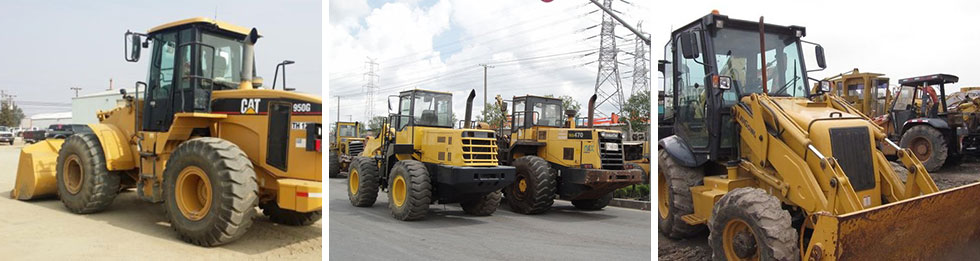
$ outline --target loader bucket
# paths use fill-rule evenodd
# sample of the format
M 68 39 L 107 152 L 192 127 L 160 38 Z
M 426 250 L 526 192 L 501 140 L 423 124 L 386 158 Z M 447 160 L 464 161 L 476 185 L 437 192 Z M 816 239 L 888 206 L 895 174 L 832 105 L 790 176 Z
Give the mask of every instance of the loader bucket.
M 39 197 L 56 195 L 57 191 L 56 172 L 58 153 L 64 141 L 63 139 L 48 139 L 25 147 L 21 150 L 15 185 L 11 193 L 11 198 L 22 200 L 34 199 Z
M 810 241 L 811 248 L 806 254 L 809 258 L 847 260 L 978 260 L 980 256 L 980 199 L 980 182 L 968 185 L 839 216 L 819 216 L 813 238 L 831 239 Z M 820 241 L 825 246 L 835 246 L 834 250 L 823 246 L 822 253 L 813 253 L 815 241 Z

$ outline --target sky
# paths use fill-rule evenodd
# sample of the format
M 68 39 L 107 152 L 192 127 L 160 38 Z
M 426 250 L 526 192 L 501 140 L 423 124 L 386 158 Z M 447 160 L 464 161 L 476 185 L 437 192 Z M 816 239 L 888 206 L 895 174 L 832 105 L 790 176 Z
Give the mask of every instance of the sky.
M 980 35 L 976 34 L 974 17 L 980 10 L 980 1 L 886 1 L 853 1 L 753 1 L 749 3 L 729 1 L 658 1 L 650 23 L 654 46 L 653 57 L 657 60 L 663 59 L 663 51 L 672 30 L 687 24 L 708 14 L 714 9 L 731 18 L 756 21 L 761 16 L 765 16 L 765 22 L 771 24 L 805 26 L 807 31 L 804 40 L 817 43 L 824 46 L 827 70 L 809 73 L 810 77 L 821 79 L 859 68 L 863 72 L 884 73 L 890 80 L 892 85 L 897 85 L 898 79 L 940 73 L 959 75 L 960 82 L 947 87 L 947 94 L 962 87 L 980 86 L 980 47 Z M 803 45 L 809 68 L 817 68 L 812 45 Z M 662 86 L 662 75 L 657 72 L 656 77 L 658 89 Z
M 459 120 L 463 118 L 466 97 L 473 88 L 478 92 L 473 105 L 474 115 L 479 115 L 485 96 L 491 104 L 497 94 L 507 100 L 518 95 L 569 95 L 584 106 L 593 93 L 597 74 L 601 11 L 587 0 L 556 0 L 549 3 L 527 0 L 475 1 L 465 0 L 388 1 L 330 1 L 326 63 L 330 72 L 328 98 L 333 104 L 339 99 L 340 120 L 367 121 L 369 115 L 378 116 L 388 115 L 387 98 L 401 91 L 415 88 L 453 92 L 453 111 Z M 623 88 L 628 94 L 632 87 L 631 73 L 634 56 L 623 54 L 635 50 L 634 37 L 626 28 L 616 27 L 616 35 L 623 38 L 617 41 Z M 651 17 L 652 1 L 616 1 L 612 5 L 632 25 Z M 368 109 L 364 92 L 366 65 L 369 57 L 378 63 L 379 89 L 374 98 L 374 106 Z M 487 69 L 488 95 L 483 94 L 484 68 L 479 64 L 489 64 L 492 68 Z M 328 119 L 337 118 L 337 103 L 329 106 Z
M 296 88 L 298 92 L 322 95 L 322 14 L 320 1 L 285 0 L 281 1 L 232 0 L 130 1 L 119 0 L 99 1 L 40 1 L 0 0 L 0 24 L 4 25 L 0 40 L 0 89 L 12 94 L 28 116 L 39 113 L 72 111 L 69 105 L 74 94 L 70 87 L 80 87 L 79 95 L 104 91 L 108 88 L 110 77 L 116 87 L 132 87 L 136 81 L 146 81 L 150 49 L 144 49 L 142 59 L 136 64 L 124 61 L 123 36 L 126 31 L 146 32 L 149 28 L 177 20 L 200 16 L 218 19 L 248 28 L 255 27 L 263 36 L 255 46 L 257 74 L 265 79 L 265 84 L 271 85 L 276 65 L 283 60 L 292 60 L 297 63 L 288 66 L 288 87 Z M 38 106 L 39 102 L 59 104 L 64 106 Z

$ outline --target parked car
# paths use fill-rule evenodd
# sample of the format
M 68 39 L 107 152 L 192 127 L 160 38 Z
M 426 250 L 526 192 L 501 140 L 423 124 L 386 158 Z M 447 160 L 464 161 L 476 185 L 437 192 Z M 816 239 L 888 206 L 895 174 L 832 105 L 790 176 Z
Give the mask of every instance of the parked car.
M 0 143 L 7 143 L 13 146 L 15 138 L 14 135 L 10 128 L 0 126 Z
M 45 134 L 45 138 L 49 138 L 64 139 L 76 133 L 91 133 L 92 131 L 87 125 L 81 124 L 51 124 Z
M 25 143 L 32 144 L 45 139 L 46 130 L 40 129 L 42 130 L 26 130 L 21 133 L 21 135 Z

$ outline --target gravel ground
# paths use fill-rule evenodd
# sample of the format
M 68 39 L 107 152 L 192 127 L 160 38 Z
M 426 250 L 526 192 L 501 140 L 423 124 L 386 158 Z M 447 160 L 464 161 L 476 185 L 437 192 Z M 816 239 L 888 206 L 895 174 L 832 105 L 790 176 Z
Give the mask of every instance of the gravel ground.
M 688 239 L 676 240 L 670 239 L 658 233 L 658 259 L 663 260 L 711 260 L 711 251 L 707 241 L 708 231 Z M 938 187 L 943 190 L 976 182 L 980 179 L 980 159 L 967 156 L 961 165 L 953 167 L 946 167 L 934 173 L 930 173 Z
M 283 226 L 270 222 L 265 216 L 259 215 L 254 224 L 242 238 L 227 245 L 210 248 L 199 247 L 179 240 L 167 221 L 161 204 L 146 203 L 136 197 L 135 192 L 126 192 L 118 196 L 107 210 L 96 214 L 78 215 L 68 212 L 57 198 L 26 201 L 21 201 L 9 198 L 15 179 L 21 142 L 19 139 L 14 146 L 0 145 L 0 236 L 0 252 L 5 260 L 49 260 L 66 258 L 84 260 L 100 259 L 119 260 L 139 259 L 162 260 L 212 260 L 322 260 L 322 222 L 306 227 L 295 227 Z

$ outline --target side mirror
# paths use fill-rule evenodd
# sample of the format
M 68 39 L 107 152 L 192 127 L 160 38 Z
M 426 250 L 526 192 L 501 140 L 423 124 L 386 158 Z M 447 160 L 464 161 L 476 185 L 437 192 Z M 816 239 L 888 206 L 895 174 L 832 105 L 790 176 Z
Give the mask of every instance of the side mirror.
M 694 59 L 699 57 L 699 53 L 697 41 L 697 38 L 694 32 L 686 32 L 688 33 L 683 33 L 680 37 L 682 53 L 685 59 Z
M 665 73 L 667 63 L 669 63 L 665 60 L 658 60 L 658 71 L 661 73 Z
M 135 62 L 139 61 L 141 49 L 143 45 L 141 45 L 141 37 L 139 33 L 135 33 L 127 31 L 124 37 L 124 50 L 126 55 L 125 59 L 129 62 Z
M 824 50 L 822 46 L 816 44 L 815 49 L 816 57 L 817 61 L 817 65 L 822 69 L 826 69 L 826 63 L 825 59 Z

